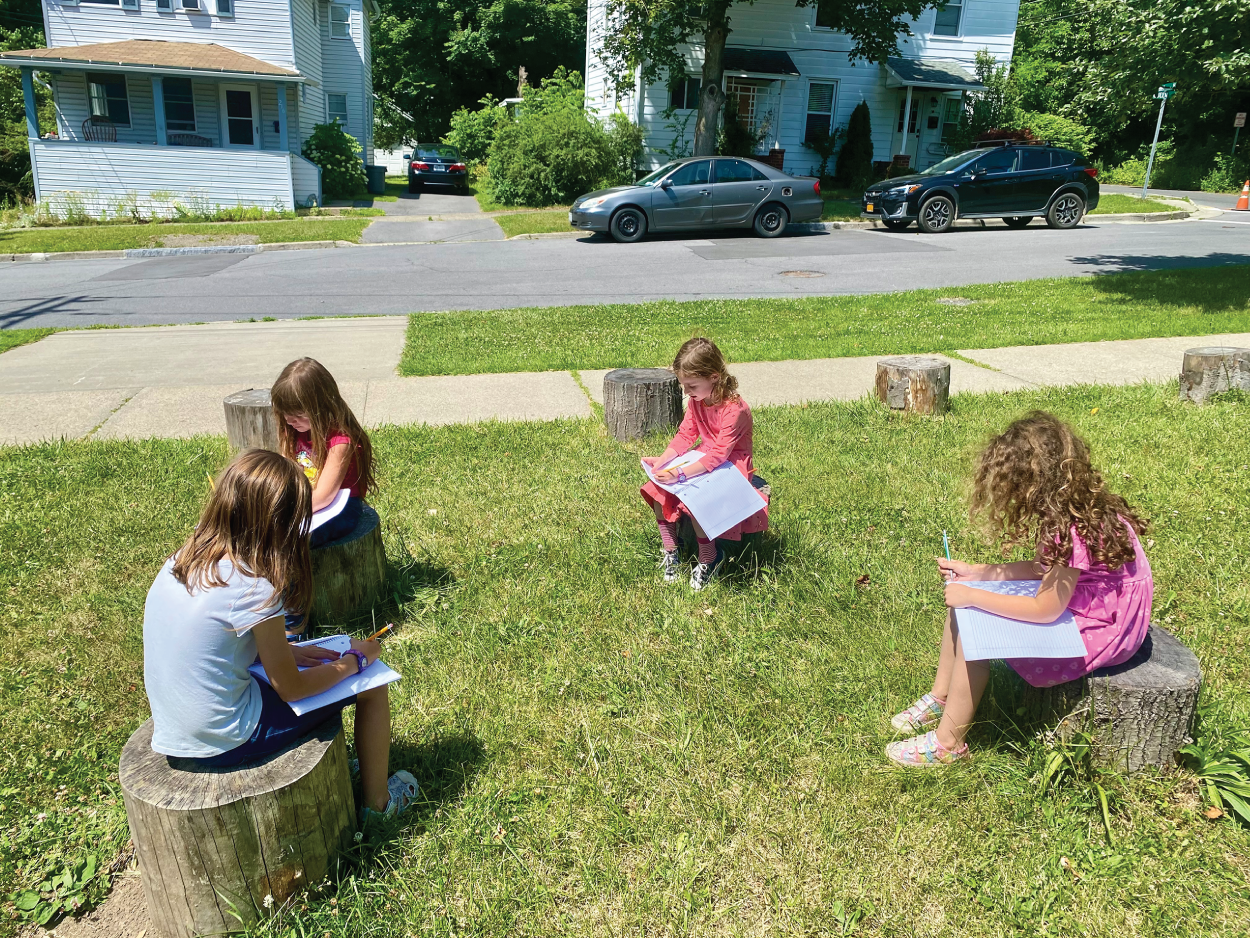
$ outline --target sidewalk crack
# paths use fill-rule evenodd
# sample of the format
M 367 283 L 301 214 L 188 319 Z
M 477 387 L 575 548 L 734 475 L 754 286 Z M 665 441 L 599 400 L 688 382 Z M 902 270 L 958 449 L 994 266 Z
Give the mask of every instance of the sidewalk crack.
M 137 390 L 132 394 L 126 397 L 114 408 L 109 413 L 103 420 L 84 435 L 83 439 L 90 439 L 119 411 L 138 395 L 143 388 Z

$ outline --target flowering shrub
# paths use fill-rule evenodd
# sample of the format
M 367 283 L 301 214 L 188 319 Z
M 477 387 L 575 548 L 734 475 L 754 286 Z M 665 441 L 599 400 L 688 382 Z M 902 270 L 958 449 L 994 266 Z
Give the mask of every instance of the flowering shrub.
M 303 144 L 302 155 L 322 168 L 322 186 L 324 199 L 341 199 L 352 198 L 366 189 L 366 177 L 361 157 L 363 148 L 355 138 L 348 134 L 336 123 L 315 125 L 313 132 Z

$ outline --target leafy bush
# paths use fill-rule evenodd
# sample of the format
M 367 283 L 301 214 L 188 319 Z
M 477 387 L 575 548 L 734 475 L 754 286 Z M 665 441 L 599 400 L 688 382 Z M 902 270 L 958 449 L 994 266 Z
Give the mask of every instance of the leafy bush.
M 760 144 L 767 134 L 768 126 L 763 126 L 753 132 L 739 117 L 737 95 L 729 94 L 724 104 L 722 124 L 718 134 L 717 151 L 719 155 L 749 157 L 755 155 Z
M 1021 112 L 1015 122 L 1015 126 L 1030 130 L 1035 137 L 1056 146 L 1072 150 L 1088 157 L 1092 152 L 1096 142 L 1093 130 L 1077 121 L 1057 115 L 1035 112 Z
M 845 142 L 838 154 L 836 166 L 836 178 L 838 186 L 846 188 L 862 188 L 874 181 L 873 158 L 873 149 L 870 113 L 867 103 L 862 100 L 853 111 L 846 127 Z
M 509 120 L 508 109 L 498 106 L 499 102 L 489 93 L 479 101 L 481 107 L 474 111 L 464 108 L 455 111 L 450 118 L 450 131 L 441 141 L 457 148 L 463 159 L 469 162 L 481 163 L 486 161 L 498 128 Z
M 1214 167 L 1203 177 L 1200 184 L 1203 192 L 1229 192 L 1240 191 L 1246 180 L 1250 178 L 1250 159 L 1245 158 L 1237 159 L 1224 154 L 1216 154 Z
M 846 132 L 845 128 L 835 128 L 830 131 L 820 131 L 812 135 L 809 139 L 804 141 L 803 146 L 814 151 L 820 158 L 820 163 L 818 169 L 814 174 L 823 181 L 826 177 L 829 163 L 837 149 L 840 141 Z
M 560 68 L 538 88 L 526 87 L 515 120 L 499 123 L 489 152 L 488 173 L 495 201 L 505 205 L 543 206 L 570 202 L 573 198 L 597 188 L 632 181 L 634 173 L 625 169 L 636 161 L 640 148 L 640 135 L 625 131 L 615 120 L 611 132 L 586 113 L 581 75 Z
M 361 157 L 363 149 L 357 139 L 348 134 L 337 123 L 317 124 L 312 133 L 303 144 L 302 155 L 322 168 L 323 197 L 327 199 L 341 199 L 350 198 L 364 191 L 366 187 L 366 177 Z
M 617 111 L 612 116 L 608 124 L 607 133 L 615 167 L 616 182 L 623 183 L 634 181 L 643 151 L 645 136 L 643 129 L 629 120 L 623 112 Z
M 1118 166 L 1106 169 L 1101 173 L 1100 181 L 1109 184 L 1131 186 L 1139 186 L 1143 185 L 1149 160 L 1150 144 L 1143 146 L 1138 156 L 1124 161 Z M 1158 188 L 1169 188 L 1168 181 L 1170 165 L 1175 156 L 1175 148 L 1171 140 L 1161 140 L 1158 145 L 1152 170 L 1151 182 Z

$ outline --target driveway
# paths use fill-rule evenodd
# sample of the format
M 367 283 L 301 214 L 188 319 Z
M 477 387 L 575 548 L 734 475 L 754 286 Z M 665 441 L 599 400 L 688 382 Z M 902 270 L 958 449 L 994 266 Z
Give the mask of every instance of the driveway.
M 374 202 L 374 207 L 383 209 L 388 214 L 378 218 L 364 230 L 362 242 L 375 244 L 388 243 L 441 242 L 503 240 L 505 235 L 496 222 L 483 214 L 475 198 L 470 193 L 461 194 L 452 187 L 427 187 L 420 193 L 401 193 L 396 202 Z

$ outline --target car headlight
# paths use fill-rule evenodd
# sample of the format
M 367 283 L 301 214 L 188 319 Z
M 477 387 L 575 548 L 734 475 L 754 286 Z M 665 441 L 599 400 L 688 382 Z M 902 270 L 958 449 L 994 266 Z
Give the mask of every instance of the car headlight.
M 601 205 L 608 201 L 609 197 L 601 197 L 590 199 L 579 204 L 577 207 L 584 210 L 593 208 Z
M 891 198 L 903 198 L 922 187 L 918 184 L 911 184 L 896 187 L 888 190 L 884 193 L 884 197 Z

